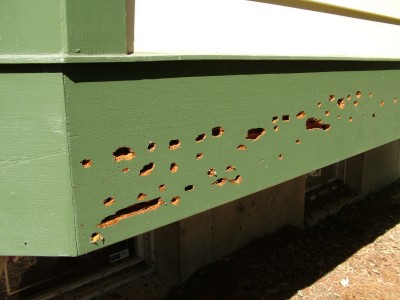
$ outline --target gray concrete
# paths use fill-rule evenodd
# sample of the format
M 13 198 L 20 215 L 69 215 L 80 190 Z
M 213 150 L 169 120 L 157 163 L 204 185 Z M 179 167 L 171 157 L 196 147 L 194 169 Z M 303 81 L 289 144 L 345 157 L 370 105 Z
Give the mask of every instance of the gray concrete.
M 183 282 L 198 269 L 224 257 L 255 239 L 289 225 L 303 227 L 304 212 L 305 175 L 291 180 L 216 208 L 196 215 L 156 230 L 154 235 L 155 239 L 156 267 L 156 272 L 161 275 L 170 279 L 174 283 Z
M 361 191 L 363 197 L 369 193 L 378 191 L 391 183 L 399 177 L 399 165 L 400 143 L 399 141 L 395 141 L 365 152 L 364 154 L 362 178 L 362 184 Z

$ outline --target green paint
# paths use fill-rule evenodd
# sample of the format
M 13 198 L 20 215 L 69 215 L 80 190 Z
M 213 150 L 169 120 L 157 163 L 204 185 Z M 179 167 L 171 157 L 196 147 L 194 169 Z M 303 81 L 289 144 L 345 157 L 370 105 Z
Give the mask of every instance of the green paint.
M 66 129 L 65 118 L 65 107 L 61 73 L 18 73 L 12 74 L 0 73 L 0 135 L 1 139 L 0 156 L 0 235 L 1 239 L 0 248 L 0 255 L 19 255 L 52 256 L 65 255 L 70 256 L 76 254 L 74 219 Z
M 30 54 L 28 55 L 62 53 L 62 36 L 61 32 L 62 22 L 62 0 L 37 0 L 33 1 L 15 0 L 2 0 L 0 3 L 0 55 L 13 54 Z
M 125 0 L 117 0 L 113 1 L 103 0 L 67 0 L 66 5 L 67 25 L 68 53 L 73 54 L 126 54 L 126 45 L 125 40 L 126 36 L 125 9 Z
M 250 75 L 235 69 L 235 63 L 231 62 L 221 70 L 213 69 L 207 63 L 195 65 L 188 69 L 178 65 L 171 69 L 157 65 L 132 65 L 106 66 L 95 69 L 83 65 L 66 69 L 66 103 L 74 197 L 77 211 L 78 237 L 79 254 L 100 248 L 90 242 L 91 233 L 99 232 L 106 240 L 104 246 L 153 229 L 242 197 L 399 138 L 397 122 L 399 115 L 399 104 L 392 101 L 399 96 L 398 83 L 400 72 L 396 70 L 376 71 L 351 71 L 307 72 L 307 64 L 303 64 L 302 73 L 288 72 L 288 65 L 269 71 L 261 66 Z M 104 228 L 95 227 L 105 218 L 124 208 L 139 202 L 136 198 L 140 192 L 149 195 L 145 201 L 161 197 L 166 204 L 155 210 L 121 220 L 117 224 Z M 115 162 L 113 152 L 123 146 L 132 148 L 136 155 L 133 160 Z M 306 130 L 306 119 L 314 117 L 332 125 L 330 130 Z M 246 141 L 247 129 L 266 128 L 266 134 L 257 141 Z M 219 178 L 228 177 L 232 179 L 238 175 L 243 176 L 243 184 L 227 183 L 221 187 L 211 184 Z M 139 176 L 140 169 L 151 162 L 156 165 L 150 176 Z M 226 131 L 221 137 L 212 137 L 211 129 L 221 125 Z M 174 151 L 168 149 L 169 142 L 176 139 L 181 140 L 181 147 Z M 342 111 L 335 102 L 340 98 L 346 98 L 349 93 L 353 99 L 345 100 L 346 106 Z M 115 198 L 115 204 L 106 208 L 102 202 L 109 197 Z M 80 162 L 84 159 L 91 159 L 93 163 L 90 168 L 83 168 Z M 168 170 L 172 162 L 178 163 L 179 171 L 173 174 Z M 204 132 L 208 137 L 201 143 L 195 143 L 196 136 Z M 206 171 L 215 167 L 218 177 L 209 178 Z M 178 206 L 173 205 L 169 202 L 175 196 L 182 197 Z M 358 106 L 354 106 L 358 89 L 363 93 Z M 147 147 L 152 141 L 158 146 L 154 152 L 148 152 Z M 225 172 L 227 165 L 234 165 L 237 169 L 231 173 Z M 240 143 L 248 146 L 246 152 L 235 149 Z M 303 120 L 295 117 L 302 110 L 308 115 Z M 290 122 L 282 122 L 282 115 L 290 115 Z M 162 193 L 157 189 L 164 183 L 168 189 Z M 279 116 L 278 124 L 272 124 L 272 116 Z M 185 187 L 194 184 L 194 191 L 185 191 Z M 204 153 L 202 160 L 196 160 L 196 153 Z M 333 103 L 328 98 L 332 93 L 337 97 Z M 273 130 L 275 125 L 279 126 L 279 132 Z M 121 172 L 125 168 L 130 168 L 128 173 Z M 330 110 L 330 116 L 325 115 L 326 110 Z M 317 107 L 318 102 L 322 103 L 322 108 Z M 298 138 L 302 144 L 295 144 Z

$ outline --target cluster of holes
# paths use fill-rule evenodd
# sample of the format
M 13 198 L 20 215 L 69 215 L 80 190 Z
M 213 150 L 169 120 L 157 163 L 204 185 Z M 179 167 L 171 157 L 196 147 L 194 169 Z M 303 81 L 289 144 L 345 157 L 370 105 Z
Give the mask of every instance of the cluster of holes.
M 103 228 L 117 223 L 122 219 L 151 210 L 157 209 L 163 204 L 165 204 L 161 198 L 157 198 L 152 200 L 132 205 L 118 211 L 113 215 L 104 218 L 98 226 Z M 113 152 L 114 159 L 117 163 L 123 160 L 132 160 L 137 155 L 130 147 L 121 147 Z M 311 130 L 315 129 L 326 130 L 330 128 L 330 124 L 323 124 L 321 119 L 312 118 L 307 118 L 306 125 L 306 129 Z M 246 140 L 256 141 L 260 139 L 267 131 L 263 128 L 252 128 L 247 131 Z M 227 182 L 239 184 L 243 181 L 242 176 L 238 175 L 234 178 L 222 177 L 212 182 L 212 185 L 219 186 L 224 186 Z M 143 167 L 138 174 L 141 176 L 147 176 L 151 174 L 156 165 L 152 162 Z M 181 141 L 177 139 L 169 141 L 169 150 L 175 150 L 181 148 Z M 212 136 L 219 137 L 224 134 L 224 130 L 221 126 L 212 128 Z M 101 240 L 104 244 L 104 238 L 97 232 L 92 234 L 91 239 L 91 243 L 96 243 Z M 93 165 L 91 159 L 85 159 L 80 162 L 83 168 L 88 168 Z M 115 199 L 110 197 L 102 201 L 105 206 L 109 207 L 115 203 Z M 197 136 L 195 140 L 198 144 L 206 139 L 206 134 L 204 133 Z M 216 169 L 212 168 L 207 171 L 208 177 L 217 177 Z M 344 97 L 337 100 L 337 104 L 340 109 L 344 109 L 345 105 Z M 147 148 L 149 152 L 154 152 L 157 144 L 150 142 Z M 178 172 L 178 164 L 172 163 L 169 170 L 173 173 Z M 180 201 L 180 196 L 175 196 L 170 201 L 171 204 L 178 205 Z M 295 115 L 297 119 L 302 119 L 306 117 L 305 111 L 301 111 Z M 142 201 L 148 196 L 141 192 L 137 197 L 137 201 Z M 184 187 L 184 191 L 193 191 L 195 186 L 191 184 Z M 282 115 L 282 122 L 290 122 L 290 115 Z M 233 172 L 237 168 L 233 166 L 227 166 L 225 172 Z M 167 188 L 164 183 L 159 186 L 159 192 L 164 192 Z M 241 151 L 248 150 L 245 145 L 241 144 L 236 148 Z M 204 153 L 197 153 L 196 160 L 203 159 Z M 329 95 L 329 101 L 333 103 L 336 99 L 335 95 Z M 272 120 L 273 125 L 278 122 L 279 118 L 275 115 Z M 355 96 L 359 100 L 362 95 L 360 91 L 356 91 Z M 359 103 L 356 99 L 353 103 L 354 107 L 358 107 Z M 281 160 L 284 158 L 283 154 L 279 154 L 277 159 Z M 324 116 L 330 116 L 330 111 L 326 110 Z M 129 172 L 129 168 L 125 168 L 121 171 L 125 173 Z M 296 139 L 295 144 L 301 144 L 301 139 Z M 317 107 L 322 109 L 322 103 L 318 102 Z M 275 133 L 279 130 L 279 126 L 274 126 Z M 397 104 L 397 98 L 393 98 L 393 103 Z M 379 106 L 384 106 L 384 102 L 382 99 Z M 351 100 L 351 95 L 347 95 L 347 100 Z M 349 122 L 353 121 L 352 116 L 349 116 Z M 374 112 L 371 117 L 377 117 Z M 369 93 L 369 97 L 372 97 L 372 93 Z M 338 120 L 340 120 L 340 115 L 337 116 Z

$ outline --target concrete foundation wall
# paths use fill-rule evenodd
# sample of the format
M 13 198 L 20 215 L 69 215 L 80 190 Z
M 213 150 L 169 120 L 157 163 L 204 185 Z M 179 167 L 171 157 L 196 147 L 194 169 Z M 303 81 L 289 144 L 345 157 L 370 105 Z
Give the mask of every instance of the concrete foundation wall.
M 303 227 L 304 209 L 305 175 L 297 178 L 240 199 L 156 230 L 154 235 L 155 239 L 156 272 L 168 278 L 175 283 L 183 282 L 198 269 L 224 257 L 255 239 L 288 225 Z
M 394 141 L 371 150 L 364 153 L 362 180 L 361 191 L 363 196 L 367 195 L 368 193 L 377 191 L 388 185 L 399 177 L 400 173 L 399 159 L 400 153 L 400 141 Z

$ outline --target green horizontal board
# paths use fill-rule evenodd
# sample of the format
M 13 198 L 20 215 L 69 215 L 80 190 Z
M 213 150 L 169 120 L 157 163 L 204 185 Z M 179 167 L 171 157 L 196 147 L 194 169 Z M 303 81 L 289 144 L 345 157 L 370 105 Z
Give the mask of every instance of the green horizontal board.
M 399 104 L 395 98 L 400 96 L 399 84 L 400 70 L 367 70 L 380 69 L 379 65 L 338 65 L 333 63 L 281 62 L 272 65 L 258 62 L 249 67 L 247 63 L 229 62 L 213 64 L 209 63 L 90 65 L 71 65 L 66 70 L 66 103 L 74 197 L 77 215 L 77 233 L 79 253 L 84 253 L 142 233 L 239 198 L 399 138 Z M 130 147 L 135 153 L 134 159 L 117 161 L 113 154 L 119 147 Z M 321 119 L 324 124 L 330 124 L 329 130 L 306 130 L 308 118 Z M 267 132 L 256 141 L 246 140 L 248 129 L 263 128 Z M 231 183 L 228 179 L 222 187 L 215 181 L 225 178 L 233 179 L 240 174 L 243 183 Z M 224 134 L 219 137 L 212 136 L 212 127 L 224 127 Z M 152 163 L 155 169 L 147 176 L 140 176 L 141 171 Z M 90 237 L 97 233 L 104 237 L 104 242 L 92 243 Z M 179 149 L 170 150 L 169 145 L 174 139 L 181 142 Z M 171 173 L 170 167 L 175 162 L 179 168 L 176 173 Z M 216 170 L 216 177 L 208 177 L 207 173 L 211 168 Z M 342 110 L 336 102 L 344 97 L 345 106 Z M 205 141 L 195 142 L 199 134 L 206 134 Z M 83 168 L 83 160 L 91 160 L 91 167 Z M 176 196 L 180 197 L 179 205 L 175 205 L 170 201 Z M 139 193 L 148 194 L 145 200 L 137 200 Z M 150 142 L 157 145 L 153 152 L 148 150 Z M 237 146 L 243 144 L 248 148 L 244 151 L 238 151 Z M 304 118 L 295 118 L 302 111 L 306 112 Z M 234 166 L 233 172 L 226 172 L 227 166 Z M 275 115 L 280 119 L 275 124 L 271 121 Z M 285 115 L 291 116 L 287 123 L 282 120 Z M 184 191 L 190 185 L 195 186 L 192 191 Z M 166 186 L 166 191 L 159 191 L 162 185 Z M 357 98 L 356 91 L 361 91 L 361 97 Z M 156 203 L 161 196 L 162 206 Z M 199 160 L 195 157 L 201 153 L 203 157 Z M 141 206 L 133 205 L 147 202 Z
M 0 255 L 70 256 L 76 255 L 74 213 L 69 166 L 62 74 L 54 72 L 48 73 L 24 73 L 0 73 L 0 194 Z
M 27 54 L 31 55 L 40 54 L 45 54 L 49 55 L 62 52 L 62 32 L 63 0 L 34 0 L 30 1 L 20 0 L 2 0 L 0 3 L 0 55 L 10 54 L 14 55 L 19 54 Z

